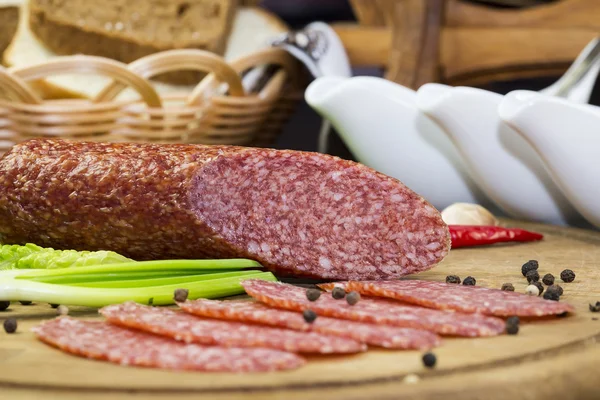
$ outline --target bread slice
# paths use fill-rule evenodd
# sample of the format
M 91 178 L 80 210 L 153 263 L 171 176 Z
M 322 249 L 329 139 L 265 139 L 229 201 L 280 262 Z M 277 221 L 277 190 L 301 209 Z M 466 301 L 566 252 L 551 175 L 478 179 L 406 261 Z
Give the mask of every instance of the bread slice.
M 235 12 L 237 0 L 104 0 L 100 1 L 78 0 L 29 0 L 29 12 L 30 28 L 39 39 L 54 53 L 61 55 L 85 53 L 90 55 L 101 56 L 128 63 L 144 56 L 160 51 L 181 48 L 196 48 L 222 54 Z M 180 71 L 163 76 L 164 80 L 175 83 L 190 83 L 197 82 L 203 74 L 196 71 Z
M 19 8 L 20 0 L 0 0 L 0 55 L 2 55 L 12 40 L 17 30 L 19 17 Z
M 259 8 L 253 7 L 239 7 L 235 14 L 231 30 L 226 42 L 224 58 L 229 61 L 249 54 L 267 46 L 268 39 L 289 29 L 285 24 L 271 14 Z M 8 66 L 23 67 L 43 63 L 58 55 L 43 44 L 29 29 L 27 10 L 27 2 L 24 1 L 17 33 L 4 55 L 4 61 Z M 33 85 L 43 98 L 90 98 L 97 94 L 109 83 L 109 79 L 100 76 L 80 75 L 62 75 L 49 77 Z M 153 82 L 155 88 L 161 94 L 190 93 L 192 86 L 188 85 L 175 85 L 158 82 Z M 134 93 L 129 92 L 123 94 L 120 98 L 132 97 Z

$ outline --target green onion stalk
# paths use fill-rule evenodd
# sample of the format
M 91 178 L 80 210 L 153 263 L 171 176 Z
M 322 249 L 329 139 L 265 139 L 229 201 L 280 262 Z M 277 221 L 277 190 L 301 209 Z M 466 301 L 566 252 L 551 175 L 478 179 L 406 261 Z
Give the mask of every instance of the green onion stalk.
M 262 279 L 272 281 L 277 280 L 272 273 L 263 271 L 261 265 L 255 261 L 247 259 L 134 261 L 116 253 L 108 251 L 83 252 L 43 248 L 32 244 L 23 246 L 7 245 L 0 246 L 0 300 L 24 300 L 57 304 L 99 307 L 129 301 L 154 305 L 167 305 L 174 304 L 173 294 L 176 289 L 188 289 L 188 299 L 226 297 L 245 293 L 241 283 L 244 279 Z

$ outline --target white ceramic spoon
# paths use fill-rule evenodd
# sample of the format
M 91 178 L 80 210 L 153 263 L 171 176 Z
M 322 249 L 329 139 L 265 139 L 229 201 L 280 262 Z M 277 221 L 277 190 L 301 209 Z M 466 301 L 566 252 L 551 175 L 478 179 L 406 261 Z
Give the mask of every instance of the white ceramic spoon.
M 554 183 L 546 171 L 540 158 L 527 142 L 500 119 L 497 110 L 503 96 L 486 90 L 464 87 L 452 87 L 436 84 L 426 84 L 419 89 L 417 95 L 417 105 L 421 111 L 437 123 L 449 137 L 457 148 L 467 166 L 472 177 L 485 193 L 508 215 L 517 218 L 563 225 L 580 223 L 581 217 Z M 554 84 L 541 91 L 547 94 L 566 96 L 575 101 L 588 102 L 600 67 L 600 41 L 596 39 L 587 45 L 566 73 Z
M 563 225 L 576 222 L 580 218 L 578 214 L 551 179 L 538 156 L 525 140 L 500 120 L 497 110 L 504 96 L 480 89 L 461 87 L 454 88 L 433 84 L 426 84 L 418 90 L 417 105 L 422 112 L 436 122 L 452 141 L 460 153 L 472 177 L 479 186 L 507 215 L 515 218 Z
M 505 96 L 498 109 L 500 118 L 522 136 L 535 150 L 541 158 L 554 181 L 562 190 L 565 196 L 586 219 L 597 227 L 600 227 L 600 108 L 591 105 L 575 103 L 565 99 L 549 96 L 530 91 L 514 91 Z

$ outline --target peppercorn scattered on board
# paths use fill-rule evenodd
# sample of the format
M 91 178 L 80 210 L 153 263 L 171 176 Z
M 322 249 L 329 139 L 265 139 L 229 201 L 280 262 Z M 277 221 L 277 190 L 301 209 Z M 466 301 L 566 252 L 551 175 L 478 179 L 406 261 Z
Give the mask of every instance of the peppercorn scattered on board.
M 370 345 L 368 351 L 346 355 L 302 355 L 308 361 L 299 368 L 290 371 L 248 374 L 171 371 L 118 365 L 71 356 L 36 340 L 31 328 L 57 316 L 57 310 L 46 304 L 23 305 L 14 301 L 0 316 L 0 320 L 15 318 L 18 324 L 16 332 L 11 334 L 0 331 L 0 361 L 3 365 L 0 383 L 7 398 L 33 399 L 42 396 L 58 396 L 62 399 L 74 399 L 92 395 L 101 398 L 110 392 L 110 399 L 124 399 L 147 395 L 155 399 L 193 399 L 349 398 L 392 398 L 449 399 L 482 398 L 488 399 L 521 398 L 593 398 L 597 389 L 596 372 L 600 366 L 600 317 L 588 308 L 600 298 L 600 233 L 581 230 L 502 221 L 503 225 L 513 226 L 544 233 L 544 241 L 479 248 L 467 248 L 454 251 L 436 268 L 411 277 L 443 283 L 448 275 L 455 275 L 464 280 L 468 276 L 475 277 L 477 286 L 500 289 L 504 283 L 512 283 L 516 292 L 525 293 L 528 283 L 521 270 L 523 264 L 535 259 L 539 262 L 539 276 L 551 273 L 564 292 L 559 301 L 574 305 L 576 312 L 565 317 L 521 318 L 517 333 L 481 338 L 461 338 L 443 337 L 440 345 L 430 350 L 436 357 L 435 367 L 424 367 L 424 350 L 384 350 Z M 84 321 L 99 321 L 103 319 L 97 309 L 69 306 L 68 317 Z M 573 270 L 576 276 L 573 282 L 563 282 L 559 276 L 566 269 Z M 247 296 L 238 296 L 235 300 L 247 300 Z M 324 291 L 320 296 L 332 296 Z

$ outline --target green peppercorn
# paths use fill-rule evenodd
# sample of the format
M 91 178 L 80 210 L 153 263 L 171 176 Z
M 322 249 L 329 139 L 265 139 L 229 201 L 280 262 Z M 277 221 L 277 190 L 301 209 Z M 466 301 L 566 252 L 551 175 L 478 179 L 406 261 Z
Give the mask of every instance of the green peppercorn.
M 532 270 L 536 270 L 539 268 L 539 264 L 537 260 L 529 260 L 528 262 L 522 265 L 522 269 L 521 269 L 523 276 L 526 276 L 527 273 Z
M 2 311 L 7 310 L 11 303 L 10 302 L 10 301 L 0 301 L 0 311 Z
M 555 278 L 554 277 L 552 274 L 549 273 L 543 276 L 545 277 L 542 278 L 542 282 L 548 286 L 553 285 L 554 283 Z
M 575 278 L 575 274 L 572 270 L 568 269 L 566 269 L 562 271 L 560 275 L 561 279 L 562 280 L 567 283 L 573 282 Z
M 11 334 L 17 331 L 17 322 L 15 318 L 9 318 L 4 321 L 3 325 L 5 332 Z
M 527 271 L 526 278 L 529 284 L 530 283 L 531 283 L 539 281 L 540 277 L 538 271 L 536 270 L 532 270 L 528 272 Z
M 464 279 L 463 284 L 464 285 L 468 285 L 472 286 L 476 285 L 476 279 L 474 277 L 470 276 Z
M 435 366 L 437 361 L 437 357 L 433 353 L 430 352 L 426 353 L 422 356 L 422 361 L 425 367 L 429 368 L 433 368 Z
M 315 301 L 319 298 L 321 294 L 321 290 L 317 289 L 308 289 L 306 292 L 306 296 L 309 301 Z
M 308 323 L 313 323 L 317 317 L 317 315 L 314 311 L 307 309 L 303 311 L 303 316 L 304 320 Z
M 596 305 L 590 304 L 589 305 L 589 310 L 592 312 L 600 312 L 600 301 L 599 301 L 594 304 Z
M 20 304 L 27 306 L 27 305 L 31 305 L 32 303 L 32 301 L 24 301 L 22 300 L 18 302 L 22 303 Z
M 346 296 L 346 292 L 345 291 L 342 287 L 337 286 L 333 288 L 332 293 L 332 297 L 335 299 L 342 299 Z
M 504 283 L 501 288 L 501 290 L 506 291 L 513 291 L 514 293 L 515 289 L 514 286 L 510 283 Z
M 179 303 L 180 302 L 185 302 L 187 299 L 189 294 L 189 290 L 187 289 L 179 288 L 174 291 L 174 300 Z
M 541 295 L 544 291 L 544 287 L 542 283 L 538 281 L 536 282 L 532 282 L 531 284 L 537 287 L 539 291 L 539 295 Z
M 453 284 L 459 284 L 461 283 L 461 279 L 456 275 L 450 275 L 446 277 L 446 283 Z
M 358 292 L 354 291 L 351 291 L 346 297 L 347 303 L 350 305 L 355 305 L 360 299 L 360 295 Z

